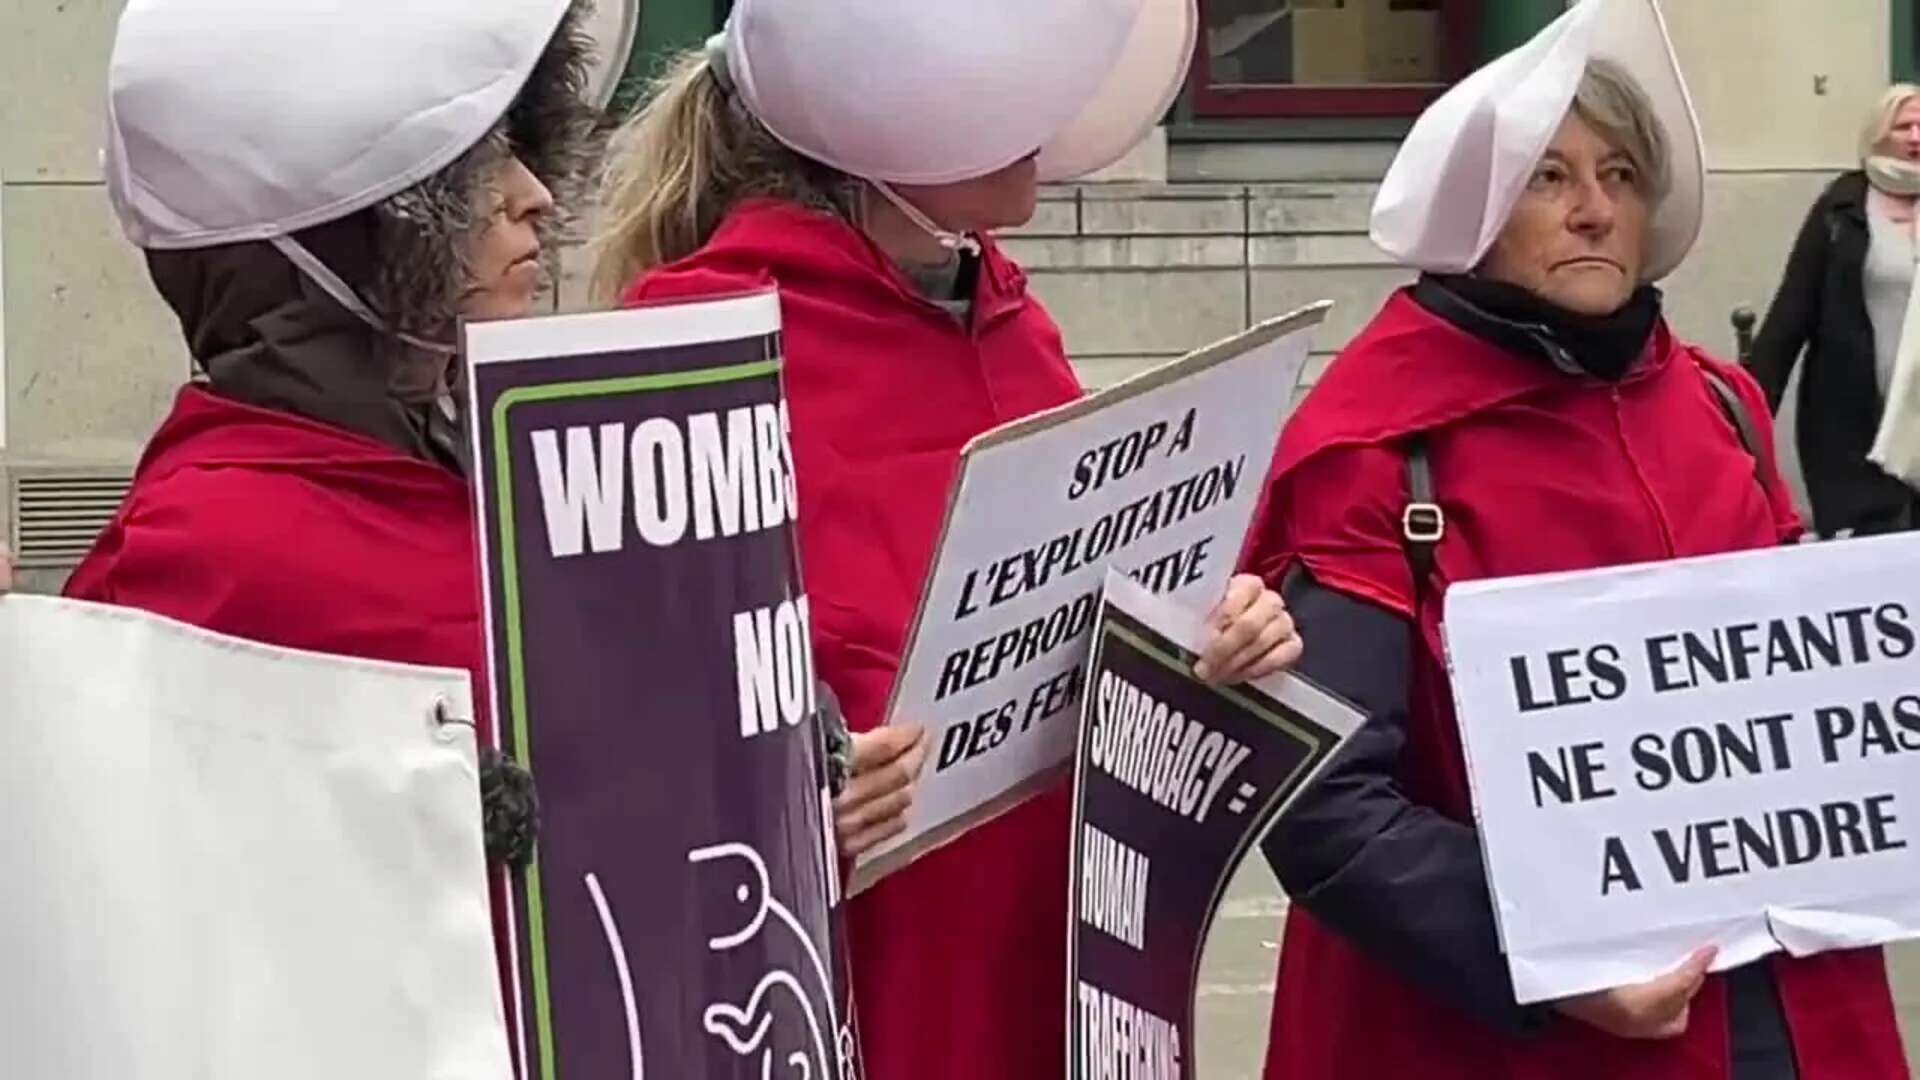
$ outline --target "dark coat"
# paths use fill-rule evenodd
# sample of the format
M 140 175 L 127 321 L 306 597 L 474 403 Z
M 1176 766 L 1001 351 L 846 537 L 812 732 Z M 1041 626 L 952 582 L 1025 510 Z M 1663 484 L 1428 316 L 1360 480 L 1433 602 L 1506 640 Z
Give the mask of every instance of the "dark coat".
M 1804 352 L 1806 363 L 1800 386 L 1796 439 L 1818 531 L 1827 536 L 1847 528 L 1861 534 L 1894 531 L 1912 526 L 1915 492 L 1865 459 L 1879 426 L 1883 403 L 1875 370 L 1875 340 L 1865 305 L 1863 269 L 1869 244 L 1866 204 L 1868 187 L 1864 172 L 1856 171 L 1839 176 L 1812 206 L 1796 240 L 1779 287 L 1754 345 L 1750 369 L 1777 411 L 1792 372 Z

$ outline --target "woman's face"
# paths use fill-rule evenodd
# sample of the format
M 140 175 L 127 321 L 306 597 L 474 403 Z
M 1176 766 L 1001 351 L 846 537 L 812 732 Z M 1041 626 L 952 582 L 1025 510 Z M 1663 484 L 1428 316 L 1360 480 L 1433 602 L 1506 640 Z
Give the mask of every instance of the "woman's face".
M 532 313 L 534 301 L 544 284 L 539 225 L 554 210 L 551 192 L 517 157 L 508 157 L 478 194 L 475 212 L 479 223 L 467 259 L 471 282 L 459 305 L 462 315 L 481 320 L 521 317 Z
M 976 233 L 1023 225 L 1033 217 L 1037 201 L 1037 174 L 1033 155 L 995 172 L 975 179 L 940 185 L 895 185 L 896 191 L 942 227 L 959 233 Z
M 1625 153 L 1605 142 L 1579 115 L 1569 112 L 1533 174 L 1507 222 L 1480 268 L 1481 275 L 1518 285 L 1567 310 L 1594 316 L 1610 315 L 1623 307 L 1639 284 L 1650 213 L 1637 169 Z
M 1889 133 L 1876 145 L 1876 154 L 1908 161 L 1920 162 L 1920 97 L 1906 99 L 1895 114 Z

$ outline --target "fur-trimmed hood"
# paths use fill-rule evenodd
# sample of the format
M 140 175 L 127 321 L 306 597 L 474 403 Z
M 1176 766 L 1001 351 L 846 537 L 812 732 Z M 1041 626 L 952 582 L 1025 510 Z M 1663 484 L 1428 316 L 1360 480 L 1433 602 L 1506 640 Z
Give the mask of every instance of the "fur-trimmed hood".
M 434 174 L 361 210 L 289 235 L 353 292 L 386 328 L 369 326 L 268 240 L 146 252 L 154 283 L 179 317 L 198 372 L 215 391 L 236 400 L 294 413 L 367 435 L 417 457 L 459 467 L 464 459 L 452 365 L 447 354 L 407 344 L 402 338 L 450 343 L 469 276 L 464 259 L 472 235 L 488 223 L 475 212 L 490 176 L 510 156 L 517 156 L 554 194 L 555 212 L 544 222 L 549 262 L 554 259 L 596 159 L 600 114 L 586 96 L 593 45 L 584 28 L 591 0 L 574 0 L 505 113 L 466 151 Z

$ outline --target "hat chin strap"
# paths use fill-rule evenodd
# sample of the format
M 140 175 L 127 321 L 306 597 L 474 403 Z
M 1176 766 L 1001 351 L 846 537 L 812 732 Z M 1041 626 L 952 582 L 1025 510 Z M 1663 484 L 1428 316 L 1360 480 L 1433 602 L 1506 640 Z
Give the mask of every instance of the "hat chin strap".
M 416 348 L 439 355 L 451 356 L 457 353 L 457 347 L 449 343 L 432 341 L 396 330 L 374 312 L 357 293 L 344 282 L 330 267 L 297 241 L 287 235 L 270 238 L 270 243 L 301 272 L 358 319 L 374 330 Z
M 869 179 L 868 184 L 902 213 L 908 220 L 931 236 L 944 248 L 950 251 L 963 252 L 977 256 L 982 249 L 979 240 L 971 235 L 944 229 L 917 207 L 882 182 Z

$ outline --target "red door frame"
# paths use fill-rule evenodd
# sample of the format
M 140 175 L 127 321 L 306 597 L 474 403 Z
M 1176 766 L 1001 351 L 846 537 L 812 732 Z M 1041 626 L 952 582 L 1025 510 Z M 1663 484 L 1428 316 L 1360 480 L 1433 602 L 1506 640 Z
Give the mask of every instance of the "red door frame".
M 1210 73 L 1210 53 L 1204 41 L 1206 0 L 1199 0 L 1202 11 L 1202 41 L 1194 53 L 1188 90 L 1195 117 L 1410 117 L 1418 114 L 1447 88 L 1447 84 L 1383 84 L 1367 86 L 1294 86 L 1275 84 L 1213 84 Z M 1450 80 L 1466 75 L 1475 66 L 1482 0 L 1444 0 L 1442 11 L 1442 65 Z

